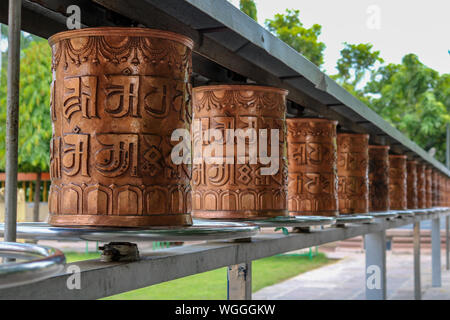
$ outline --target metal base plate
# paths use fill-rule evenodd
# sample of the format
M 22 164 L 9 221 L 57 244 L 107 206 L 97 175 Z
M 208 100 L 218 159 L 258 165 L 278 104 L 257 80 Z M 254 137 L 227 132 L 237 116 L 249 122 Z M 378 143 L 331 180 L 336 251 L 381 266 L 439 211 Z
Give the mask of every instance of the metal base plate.
M 336 219 L 335 217 L 313 216 L 282 216 L 263 220 L 246 220 L 246 222 L 251 223 L 257 225 L 261 227 L 306 227 L 327 225 L 331 225 L 335 223 Z
M 397 214 L 399 218 L 406 217 L 413 217 L 415 214 L 414 210 L 395 210 L 395 211 Z
M 389 219 L 390 218 L 394 218 L 398 216 L 398 213 L 395 211 L 387 211 L 383 212 L 371 212 L 367 215 L 374 217 L 372 218 L 385 218 Z
M 121 241 L 171 241 L 175 242 L 182 241 L 195 241 L 218 240 L 246 238 L 253 236 L 259 231 L 259 227 L 248 223 L 239 222 L 205 221 L 194 219 L 192 226 L 167 228 L 158 227 L 152 228 L 119 228 L 65 227 L 55 227 L 45 223 L 17 223 L 17 238 L 22 239 L 45 240 L 66 240 L 79 241 L 77 240 L 106 242 Z M 0 224 L 0 236 L 3 236 L 4 230 L 4 224 Z
M 342 215 L 336 218 L 336 225 L 340 226 L 351 223 L 355 223 L 360 224 L 365 223 L 369 223 L 373 222 L 374 218 L 372 216 L 368 215 Z

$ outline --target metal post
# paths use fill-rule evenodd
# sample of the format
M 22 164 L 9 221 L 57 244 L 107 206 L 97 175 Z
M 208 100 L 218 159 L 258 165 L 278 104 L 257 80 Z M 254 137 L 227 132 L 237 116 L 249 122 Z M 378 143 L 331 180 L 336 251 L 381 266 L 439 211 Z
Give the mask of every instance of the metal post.
M 228 300 L 251 300 L 252 294 L 252 289 L 251 276 L 252 278 L 251 269 L 251 261 L 249 262 L 236 265 L 228 266 L 227 277 Z
M 414 225 L 413 233 L 414 253 L 414 294 L 415 300 L 421 300 L 421 282 L 420 259 L 420 222 L 415 222 Z
M 382 231 L 365 235 L 366 273 L 366 300 L 386 300 L 386 235 L 385 231 Z
M 441 219 L 437 218 L 432 220 L 432 287 L 441 287 L 441 248 L 440 225 L 440 220 Z
M 19 110 L 19 88 L 20 66 L 20 39 L 21 17 L 21 7 L 22 1 L 13 0 L 9 0 L 8 31 L 8 58 L 7 81 L 7 107 L 6 130 L 6 171 L 5 194 L 5 241 L 16 242 L 17 193 L 18 154 L 18 132 Z

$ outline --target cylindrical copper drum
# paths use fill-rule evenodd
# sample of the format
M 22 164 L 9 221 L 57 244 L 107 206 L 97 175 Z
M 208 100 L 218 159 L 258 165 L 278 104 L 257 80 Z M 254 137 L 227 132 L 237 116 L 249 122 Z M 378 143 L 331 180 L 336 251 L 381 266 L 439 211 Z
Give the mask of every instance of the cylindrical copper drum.
M 368 169 L 368 163 L 369 159 L 368 148 L 369 134 L 339 133 L 337 137 L 337 145 L 338 159 L 337 163 L 338 181 L 339 214 L 367 213 L 369 209 L 369 192 Z
M 170 154 L 174 144 L 171 140 L 171 133 L 178 128 L 189 129 L 191 114 L 190 94 L 191 52 L 194 43 L 189 38 L 170 32 L 141 28 L 102 27 L 98 28 L 74 30 L 56 34 L 48 39 L 52 49 L 53 81 L 51 87 L 51 115 L 53 126 L 50 156 L 51 186 L 49 198 L 50 224 L 55 225 L 126 226 L 167 226 L 188 225 L 193 222 L 190 215 L 191 197 L 189 180 L 190 174 L 189 164 L 176 165 L 172 162 Z
M 425 170 L 426 166 L 423 164 L 418 163 L 420 164 L 417 164 L 417 190 L 418 208 L 422 209 L 427 207 L 426 204 L 426 185 Z
M 390 205 L 390 209 L 397 210 L 407 210 L 407 172 L 406 155 L 390 155 L 389 158 L 390 165 L 389 172 L 389 187 Z
M 287 119 L 288 180 L 288 207 L 290 215 L 305 215 L 334 216 L 338 215 L 337 180 L 336 161 L 337 163 L 336 146 L 336 129 L 337 121 L 323 119 L 301 118 Z
M 426 208 L 431 208 L 432 206 L 432 182 L 432 169 L 427 166 L 425 168 L 425 174 L 426 198 Z
M 270 87 L 247 85 L 218 85 L 193 88 L 193 122 L 192 131 L 194 151 L 192 181 L 192 214 L 198 218 L 221 219 L 254 219 L 288 215 L 287 206 L 287 170 L 285 130 L 286 90 Z M 263 161 L 262 146 L 266 147 L 270 162 Z M 222 155 L 215 154 L 221 150 Z M 217 138 L 226 136 L 226 139 Z M 254 137 L 249 133 L 254 132 Z
M 439 205 L 438 202 L 438 176 L 437 171 L 433 169 L 432 172 L 432 205 L 433 207 L 437 207 Z
M 390 207 L 389 196 L 389 153 L 390 146 L 369 145 L 369 208 L 371 212 L 384 211 L 389 211 Z
M 407 208 L 410 209 L 417 209 L 418 207 L 417 185 L 417 161 L 411 160 L 412 161 L 407 161 Z

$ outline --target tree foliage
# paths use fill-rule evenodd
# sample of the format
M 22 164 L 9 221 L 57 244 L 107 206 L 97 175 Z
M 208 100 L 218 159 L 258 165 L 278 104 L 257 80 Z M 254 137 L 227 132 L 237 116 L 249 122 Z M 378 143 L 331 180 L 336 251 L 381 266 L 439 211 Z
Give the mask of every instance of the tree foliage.
M 252 0 L 240 0 L 239 6 L 241 11 L 242 11 L 248 15 L 250 17 L 256 21 L 257 21 L 257 8 L 255 2 Z
M 299 10 L 293 10 L 287 9 L 285 14 L 276 14 L 273 19 L 267 19 L 265 22 L 267 28 L 279 38 L 312 62 L 318 66 L 320 66 L 324 63 L 323 52 L 325 48 L 325 44 L 319 41 L 318 38 L 320 36 L 322 27 L 318 24 L 314 24 L 311 28 L 305 28 L 299 18 L 300 12 Z
M 52 132 L 49 107 L 50 95 L 50 85 L 52 77 L 51 70 L 51 50 L 46 40 L 33 40 L 26 48 L 21 51 L 20 76 L 19 115 L 19 170 L 23 172 L 38 171 L 44 171 L 48 170 L 49 164 L 49 145 Z M 6 124 L 6 85 L 0 86 L 0 121 Z M 0 126 L 0 169 L 4 171 L 5 165 L 5 126 Z M 2 68 L 2 84 L 6 84 L 6 68 Z

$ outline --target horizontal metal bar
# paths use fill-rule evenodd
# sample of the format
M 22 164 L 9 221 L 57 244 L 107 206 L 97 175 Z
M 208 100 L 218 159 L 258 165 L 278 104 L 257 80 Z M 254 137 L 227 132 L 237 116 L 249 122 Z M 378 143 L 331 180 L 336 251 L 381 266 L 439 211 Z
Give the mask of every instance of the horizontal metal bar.
M 349 225 L 343 228 L 331 228 L 307 233 L 275 234 L 261 234 L 252 238 L 251 242 L 211 242 L 172 248 L 153 252 L 141 252 L 141 261 L 126 263 L 105 263 L 97 260 L 80 261 L 67 266 L 77 265 L 80 269 L 80 289 L 68 290 L 67 283 L 73 273 L 64 273 L 31 285 L 24 285 L 0 291 L 0 299 L 95 299 L 120 293 L 183 277 L 227 266 L 234 265 L 290 251 L 319 245 L 398 227 L 448 215 L 449 211 L 436 210 L 432 213 L 426 213 L 418 214 L 412 217 L 404 217 L 390 220 L 378 219 L 375 223 L 356 225 Z

